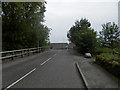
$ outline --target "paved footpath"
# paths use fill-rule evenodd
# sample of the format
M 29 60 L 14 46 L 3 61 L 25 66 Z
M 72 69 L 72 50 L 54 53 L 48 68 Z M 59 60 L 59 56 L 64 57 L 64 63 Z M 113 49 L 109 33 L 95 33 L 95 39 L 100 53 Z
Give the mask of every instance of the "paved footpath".
M 83 57 L 81 57 L 81 59 L 79 61 L 77 60 L 79 67 L 81 70 L 88 84 L 88 88 L 119 88 L 120 87 L 119 83 L 118 85 L 119 80 L 111 74 L 109 73 L 104 69 L 100 66 L 92 62 L 91 59 L 87 59 Z

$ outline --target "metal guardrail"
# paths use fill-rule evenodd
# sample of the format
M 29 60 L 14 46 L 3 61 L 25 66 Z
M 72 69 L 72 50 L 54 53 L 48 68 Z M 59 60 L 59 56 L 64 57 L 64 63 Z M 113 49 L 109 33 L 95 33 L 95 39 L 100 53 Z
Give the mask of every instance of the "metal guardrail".
M 39 47 L 35 48 L 31 48 L 25 49 L 16 50 L 8 51 L 0 52 L 0 53 L 2 56 L 1 58 L 0 56 L 0 60 L 8 59 L 11 58 L 12 60 L 16 57 L 21 56 L 22 58 L 26 55 L 28 55 L 28 57 L 31 53 L 35 54 L 33 53 L 39 53 L 49 48 L 50 47 Z

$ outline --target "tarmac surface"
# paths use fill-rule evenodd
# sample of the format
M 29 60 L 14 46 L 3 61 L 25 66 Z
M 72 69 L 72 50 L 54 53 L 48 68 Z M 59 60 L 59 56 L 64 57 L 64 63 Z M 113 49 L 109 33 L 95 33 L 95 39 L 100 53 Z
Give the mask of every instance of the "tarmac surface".
M 89 59 L 85 58 L 77 53 L 73 50 L 69 50 L 66 49 L 62 50 L 50 50 L 39 54 L 33 55 L 15 60 L 4 63 L 3 62 L 2 75 L 2 82 L 3 88 L 85 88 L 82 77 L 81 76 L 77 69 L 75 64 L 78 63 L 79 67 L 81 70 L 88 84 L 88 88 L 117 88 L 119 87 L 118 83 L 118 79 L 98 65 L 91 62 L 91 59 Z

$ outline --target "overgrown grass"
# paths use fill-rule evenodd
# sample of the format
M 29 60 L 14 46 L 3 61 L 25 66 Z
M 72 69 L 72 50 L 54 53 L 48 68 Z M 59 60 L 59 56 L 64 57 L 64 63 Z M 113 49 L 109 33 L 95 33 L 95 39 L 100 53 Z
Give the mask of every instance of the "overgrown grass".
M 95 55 L 96 53 L 96 59 L 93 59 L 93 62 L 95 62 L 102 66 L 103 67 L 110 72 L 116 76 L 120 79 L 120 48 L 113 48 L 115 49 L 110 48 L 102 47 L 104 48 L 100 47 L 98 49 L 97 47 L 95 53 L 96 51 Z
M 97 53 L 95 54 L 106 53 L 113 53 L 113 49 L 109 48 L 104 48 L 106 47 L 102 48 L 96 48 L 95 52 Z
M 109 53 L 103 53 L 97 56 L 101 56 L 99 57 L 103 58 L 106 60 L 111 61 L 116 61 L 120 63 L 120 56 L 115 54 Z
M 96 63 L 98 63 L 99 64 L 110 72 L 112 73 L 120 79 L 120 56 L 115 54 L 115 55 L 111 53 L 101 53 L 101 54 L 96 56 Z
M 114 50 L 115 52 L 120 54 L 120 48 L 115 48 Z

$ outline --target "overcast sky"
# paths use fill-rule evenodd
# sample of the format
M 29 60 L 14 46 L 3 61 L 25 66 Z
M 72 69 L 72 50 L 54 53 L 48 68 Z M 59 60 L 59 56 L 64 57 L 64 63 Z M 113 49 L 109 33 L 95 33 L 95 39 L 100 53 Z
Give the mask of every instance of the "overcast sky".
M 45 18 L 46 22 L 45 22 L 48 27 L 52 29 L 50 33 L 50 41 L 55 43 L 59 43 L 68 42 L 67 33 L 72 25 L 73 25 L 76 20 L 80 20 L 82 18 L 86 18 L 90 21 L 92 25 L 91 27 L 96 31 L 100 31 L 102 29 L 101 24 L 103 24 L 107 22 L 116 22 L 114 23 L 118 24 L 118 1 L 120 0 L 45 0 L 47 1 L 46 8 Z

